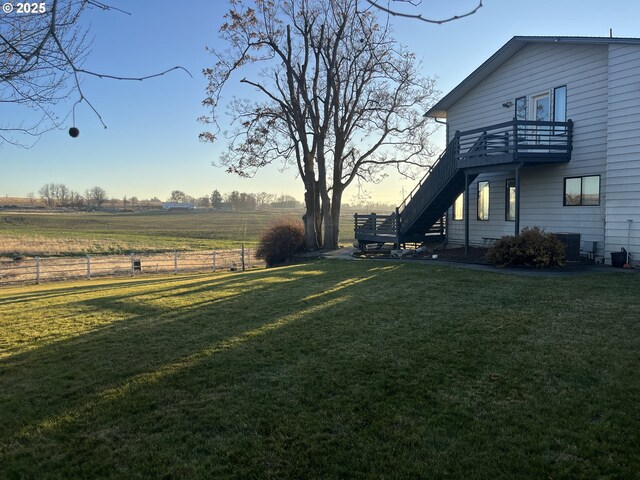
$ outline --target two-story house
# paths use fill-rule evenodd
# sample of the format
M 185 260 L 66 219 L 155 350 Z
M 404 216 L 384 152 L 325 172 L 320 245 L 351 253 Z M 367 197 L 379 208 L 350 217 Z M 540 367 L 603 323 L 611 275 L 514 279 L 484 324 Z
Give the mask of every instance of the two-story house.
M 497 238 L 519 232 L 524 227 L 540 226 L 548 232 L 580 234 L 583 250 L 610 261 L 610 253 L 626 248 L 636 260 L 640 260 L 640 39 L 573 37 L 514 37 L 429 110 L 426 115 L 446 122 L 448 147 L 437 162 L 408 198 L 389 216 L 356 216 L 356 238 L 361 244 L 387 241 L 397 244 L 422 241 L 439 219 L 446 216 L 448 245 L 486 245 Z

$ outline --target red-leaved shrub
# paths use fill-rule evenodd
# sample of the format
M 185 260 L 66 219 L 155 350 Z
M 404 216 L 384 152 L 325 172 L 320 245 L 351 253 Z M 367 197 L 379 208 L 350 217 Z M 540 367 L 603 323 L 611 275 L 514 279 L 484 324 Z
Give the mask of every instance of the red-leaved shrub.
M 260 239 L 258 247 L 256 251 L 256 256 L 265 260 L 267 266 L 272 266 L 284 264 L 288 261 L 297 253 L 303 250 L 305 245 L 305 235 L 303 223 L 292 219 L 281 219 L 270 226 L 263 233 Z

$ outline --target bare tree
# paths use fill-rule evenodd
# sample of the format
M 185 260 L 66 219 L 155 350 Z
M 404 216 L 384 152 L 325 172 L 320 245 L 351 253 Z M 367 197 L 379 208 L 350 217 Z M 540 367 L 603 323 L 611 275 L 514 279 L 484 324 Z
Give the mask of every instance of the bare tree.
M 271 202 L 274 197 L 274 195 L 266 192 L 260 192 L 256 194 L 255 193 L 255 197 L 257 202 L 260 207 L 264 207 L 266 205 Z
M 56 198 L 56 184 L 48 183 L 39 189 L 38 193 L 40 196 L 46 207 L 51 208 L 55 206 Z
M 422 13 L 415 13 L 415 10 L 420 8 L 422 4 L 422 0 L 392 0 L 394 7 L 390 6 L 389 0 L 385 1 L 386 5 L 379 0 L 364 0 L 368 5 L 392 16 L 408 18 L 439 25 L 457 20 L 475 14 L 483 5 L 482 0 L 478 0 L 475 5 L 465 12 L 438 19 Z M 399 10 L 406 6 L 410 8 L 407 10 Z
M 85 191 L 85 198 L 88 205 L 92 205 L 101 208 L 104 203 L 108 200 L 107 192 L 102 188 L 98 186 L 93 187 Z
M 24 112 L 29 112 L 29 118 L 33 117 L 32 111 L 36 112 L 35 120 L 30 123 L 20 122 L 0 121 L 0 141 L 20 146 L 31 146 L 43 133 L 60 127 L 75 110 L 76 105 L 85 102 L 106 129 L 106 125 L 97 110 L 85 95 L 81 83 L 81 76 L 86 75 L 123 80 L 141 80 L 162 75 L 181 67 L 174 67 L 165 71 L 146 76 L 132 77 L 109 75 L 84 69 L 82 65 L 88 54 L 90 46 L 87 27 L 82 27 L 81 17 L 90 8 L 128 13 L 97 0 L 53 0 L 49 2 L 19 4 L 38 9 L 30 14 L 4 12 L 0 24 L 0 107 L 5 113 L 0 118 L 21 118 Z M 60 107 L 69 97 L 74 103 L 73 107 Z
M 188 201 L 187 200 L 187 195 L 183 192 L 179 190 L 175 190 L 171 192 L 171 194 L 169 200 L 171 202 L 179 203 Z
M 215 67 L 204 70 L 210 84 L 204 104 L 212 108 L 212 114 L 202 119 L 215 129 L 200 135 L 203 141 L 215 141 L 218 115 L 216 110 L 223 89 L 236 71 L 249 64 L 262 64 L 262 69 L 251 69 L 252 78 L 242 78 L 241 82 L 254 87 L 264 97 L 262 102 L 232 101 L 232 130 L 228 133 L 229 149 L 221 161 L 228 171 L 249 177 L 264 166 L 279 160 L 286 166 L 296 165 L 305 188 L 305 223 L 307 248 L 336 248 L 339 234 L 338 225 L 343 192 L 353 181 L 378 182 L 384 177 L 386 167 L 393 166 L 402 174 L 413 176 L 416 167 L 424 167 L 431 160 L 432 152 L 427 141 L 431 129 L 423 115 L 434 102 L 433 80 L 419 76 L 419 63 L 412 54 L 394 40 L 389 25 L 380 23 L 374 11 L 358 9 L 358 0 L 286 0 L 279 2 L 259 1 L 253 9 L 241 0 L 231 0 L 231 9 L 220 32 L 229 47 L 224 51 L 214 51 L 217 61 Z M 324 238 L 319 237 L 324 222 Z

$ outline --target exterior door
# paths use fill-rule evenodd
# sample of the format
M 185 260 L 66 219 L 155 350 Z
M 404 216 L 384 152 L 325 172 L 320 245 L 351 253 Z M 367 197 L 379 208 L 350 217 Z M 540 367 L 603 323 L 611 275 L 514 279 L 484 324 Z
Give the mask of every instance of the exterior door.
M 537 95 L 532 97 L 532 107 L 530 110 L 531 117 L 530 120 L 537 121 L 551 121 L 551 105 L 550 96 L 548 92 L 543 94 Z
M 547 122 L 551 121 L 551 99 L 549 91 L 541 94 L 532 96 L 531 99 L 530 120 Z M 540 127 L 539 131 L 537 127 L 533 127 L 532 133 L 534 133 L 533 138 L 534 143 L 539 144 L 548 144 L 548 137 L 549 127 Z

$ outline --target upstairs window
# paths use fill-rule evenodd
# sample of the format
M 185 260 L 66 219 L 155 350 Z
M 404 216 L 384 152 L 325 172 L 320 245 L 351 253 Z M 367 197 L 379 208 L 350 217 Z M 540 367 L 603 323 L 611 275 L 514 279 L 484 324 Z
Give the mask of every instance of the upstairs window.
M 565 178 L 564 185 L 564 206 L 596 206 L 600 205 L 600 175 L 576 177 Z
M 557 122 L 567 122 L 567 86 L 561 86 L 554 89 L 554 113 L 553 120 Z
M 518 120 L 527 120 L 527 97 L 520 97 L 515 99 L 515 118 Z

